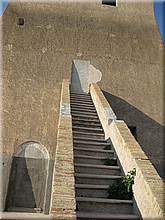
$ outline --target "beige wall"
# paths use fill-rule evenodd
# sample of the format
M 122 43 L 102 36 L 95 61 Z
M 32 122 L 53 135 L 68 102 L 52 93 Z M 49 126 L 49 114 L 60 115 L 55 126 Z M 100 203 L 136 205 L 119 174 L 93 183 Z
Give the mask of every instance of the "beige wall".
M 144 151 L 158 169 L 161 169 L 164 162 L 163 139 L 163 75 L 163 45 L 158 30 L 154 16 L 152 3 L 118 3 L 118 7 L 114 7 L 102 6 L 99 2 L 91 4 L 87 3 L 82 4 L 34 3 L 15 3 L 10 2 L 2 18 L 3 20 L 3 144 L 5 154 L 11 154 L 23 142 L 30 140 L 34 140 L 39 142 L 47 147 L 52 159 L 55 152 L 60 95 L 62 79 L 70 77 L 72 59 L 82 59 L 89 60 L 95 67 L 101 71 L 103 75 L 100 84 L 100 88 L 104 91 L 107 98 L 119 118 L 125 120 L 127 124 L 137 126 L 137 136 Z M 25 20 L 25 25 L 21 27 L 16 25 L 18 17 L 23 17 Z

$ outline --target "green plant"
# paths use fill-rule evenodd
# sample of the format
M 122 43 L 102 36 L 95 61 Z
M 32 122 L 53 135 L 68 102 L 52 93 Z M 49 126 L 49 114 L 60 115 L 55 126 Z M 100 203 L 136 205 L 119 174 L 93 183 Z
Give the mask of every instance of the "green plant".
M 113 199 L 123 199 L 128 200 L 132 199 L 133 195 L 132 186 L 134 183 L 134 178 L 136 174 L 136 170 L 134 167 L 134 169 L 128 172 L 128 174 L 120 179 L 117 180 L 116 183 L 113 184 L 109 186 L 108 191 L 108 198 Z
M 101 161 L 102 161 L 104 165 L 112 166 L 116 166 L 117 164 L 117 160 L 116 159 L 107 157 L 108 158 L 101 159 Z

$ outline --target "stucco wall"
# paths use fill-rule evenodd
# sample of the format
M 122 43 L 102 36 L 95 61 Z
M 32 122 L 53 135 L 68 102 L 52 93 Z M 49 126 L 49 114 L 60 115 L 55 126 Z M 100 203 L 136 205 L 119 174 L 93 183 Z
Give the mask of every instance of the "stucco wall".
M 164 163 L 163 139 L 163 85 L 163 46 L 156 23 L 153 12 L 153 3 L 123 3 L 118 0 L 118 7 L 111 7 L 101 5 L 100 1 L 93 3 L 76 3 L 72 4 L 62 3 L 35 3 L 29 2 L 23 3 L 11 1 L 2 17 L 3 21 L 3 148 L 4 152 L 8 155 L 13 154 L 18 145 L 26 141 L 37 141 L 47 147 L 51 158 L 53 159 L 56 145 L 57 128 L 61 85 L 63 77 L 70 78 L 72 59 L 79 59 L 89 60 L 91 64 L 102 72 L 102 79 L 99 85 L 102 90 L 106 92 L 106 96 L 118 117 L 133 126 L 137 126 L 137 135 L 144 150 L 148 152 L 148 156 L 157 168 L 162 166 Z M 16 26 L 18 17 L 23 17 L 25 20 L 25 26 Z

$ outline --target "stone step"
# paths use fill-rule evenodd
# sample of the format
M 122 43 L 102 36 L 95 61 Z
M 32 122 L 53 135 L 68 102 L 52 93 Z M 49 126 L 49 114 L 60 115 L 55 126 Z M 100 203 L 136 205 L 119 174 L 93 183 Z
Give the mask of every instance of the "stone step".
M 84 116 L 84 115 L 87 116 L 97 116 L 98 119 L 97 113 L 95 112 L 85 112 L 78 110 L 71 110 L 71 114 L 73 115 L 76 114 Z
M 121 173 L 120 167 L 118 166 L 112 166 L 100 165 L 90 164 L 74 163 L 75 172 L 78 173 L 90 174 L 105 175 L 120 175 Z
M 92 122 L 91 120 L 87 121 L 76 120 L 72 120 L 72 123 L 74 127 L 75 125 L 85 127 L 86 126 L 88 128 L 102 128 L 102 125 L 98 122 Z
M 77 220 L 105 220 L 103 219 L 110 220 L 137 220 L 140 218 L 136 215 L 130 214 L 114 214 L 108 213 L 92 212 L 84 212 L 78 211 L 76 212 Z
M 79 97 L 79 98 L 71 96 L 70 98 L 70 102 L 73 103 L 77 102 L 78 101 L 82 103 L 87 102 L 92 103 L 93 105 L 93 100 L 89 97 Z
M 76 152 L 76 151 L 80 151 L 81 153 L 80 154 L 81 155 L 81 153 L 83 153 L 83 152 L 81 152 L 81 151 L 84 151 L 84 153 L 87 153 L 88 154 L 88 152 L 92 154 L 92 153 L 96 153 L 95 156 L 96 156 L 97 153 L 99 153 L 102 154 L 103 153 L 103 154 L 114 154 L 114 151 L 113 150 L 104 150 L 104 149 L 100 149 L 100 148 L 83 148 L 83 147 L 74 147 L 74 150 Z
M 108 148 L 108 150 L 111 150 L 111 144 L 110 146 L 98 145 L 90 145 L 84 144 L 80 143 L 82 144 L 78 143 L 73 143 L 73 146 L 76 147 L 84 148 L 88 149 L 89 148 L 95 149 L 98 150 L 96 149 L 104 150 Z
M 93 105 L 93 100 L 91 98 L 87 97 L 74 97 L 72 96 L 70 97 L 71 103 L 92 103 Z
M 86 149 L 84 148 L 89 149 L 91 148 L 96 150 L 98 149 L 103 150 L 107 147 L 106 146 L 102 146 L 94 145 L 90 146 L 92 145 L 83 144 L 85 145 L 81 144 L 76 144 L 78 143 L 72 145 L 75 147 L 82 148 Z M 111 147 L 111 146 L 110 145 L 110 147 Z M 110 150 L 111 150 L 111 149 L 110 148 Z
M 118 214 L 118 213 L 123 214 L 131 214 L 132 212 L 133 201 L 131 200 L 119 200 L 111 199 L 99 198 L 81 197 L 76 197 L 76 201 L 77 209 L 78 211 L 95 212 L 105 213 Z
M 88 145 L 101 146 L 111 146 L 111 144 L 106 142 L 103 142 L 89 141 L 77 140 L 73 140 L 74 145 L 75 144 Z
M 88 93 L 82 93 L 72 92 L 71 90 L 70 95 L 81 96 L 89 96 L 90 98 L 90 94 Z
M 112 150 L 105 150 L 94 148 L 96 149 L 90 148 L 74 147 L 74 154 L 77 155 L 84 155 L 89 156 L 104 157 L 102 158 L 109 157 L 113 157 L 114 153 L 114 151 Z
M 78 99 L 79 98 L 91 98 L 91 95 L 90 94 L 86 94 L 74 93 L 70 93 L 70 97 L 74 97 Z
M 70 97 L 83 98 L 91 98 L 91 95 L 90 94 L 86 94 L 74 93 L 70 93 Z
M 95 119 L 87 118 L 89 119 L 84 118 L 72 117 L 72 121 L 75 122 L 76 121 L 77 122 L 78 121 L 83 123 L 83 122 L 87 123 L 85 122 L 90 123 L 88 122 L 93 123 L 100 124 L 101 126 L 100 120 L 99 119 Z
M 96 121 L 100 123 L 100 121 L 96 113 L 94 114 L 83 112 L 82 112 L 78 111 L 80 112 L 76 111 L 78 112 L 72 111 L 71 112 L 72 118 L 73 118 L 77 119 L 75 118 L 90 120 L 88 119 Z
M 82 131 L 84 132 L 80 131 L 73 130 L 73 136 L 77 136 L 76 135 L 84 137 L 85 136 L 86 137 L 90 136 L 91 137 L 96 137 L 101 139 L 105 139 L 105 135 L 102 133 L 103 134 L 91 132 L 90 133 L 88 132 L 89 133 Z
M 72 107 L 75 105 L 85 105 L 90 106 L 88 105 L 94 106 L 93 102 L 88 100 L 82 100 L 84 101 L 78 100 L 73 100 L 75 101 L 71 100 L 71 102 L 70 102 Z
M 74 105 L 76 106 L 72 105 L 71 108 L 72 109 L 77 109 L 81 111 L 87 110 L 90 111 L 96 111 L 96 110 L 95 106 L 91 107 L 90 105 L 90 107 L 86 106 L 82 106 Z
M 76 197 L 86 197 L 95 198 L 97 195 L 97 198 L 106 198 L 108 197 L 108 193 L 107 191 L 109 187 L 108 185 L 99 185 L 83 184 L 75 184 L 75 187 Z
M 72 127 L 73 131 L 77 130 L 75 131 L 80 131 L 85 132 L 83 131 L 90 133 L 97 132 L 99 134 L 104 134 L 104 132 L 102 128 L 95 128 L 83 126 L 77 126 L 73 125 Z
M 104 165 L 104 162 L 101 160 L 105 158 L 103 155 L 103 157 L 93 156 L 80 155 L 76 155 L 75 153 L 74 158 L 74 162 L 76 163 L 89 164 Z M 112 157 L 111 158 L 115 160 L 116 160 L 116 158 Z
M 80 140 L 89 142 L 88 141 L 103 143 L 107 143 L 107 140 L 103 139 L 92 138 L 86 137 L 81 137 L 77 136 L 72 138 L 75 140 Z
M 86 103 L 72 103 L 71 101 L 70 105 L 71 103 L 71 108 L 74 107 L 78 106 L 79 107 L 86 107 L 90 108 L 90 107 L 94 108 L 94 105 L 92 104 L 87 103 L 89 104 Z
M 97 112 L 95 108 L 91 109 L 92 108 L 88 109 L 84 108 L 83 110 L 81 107 L 81 109 L 78 107 L 73 107 L 72 105 L 71 111 L 75 111 L 84 112 L 85 113 L 86 112 L 93 113 L 97 114 Z
M 73 126 L 77 125 L 78 126 L 89 128 L 94 128 L 92 129 L 97 128 L 102 128 L 102 125 L 98 122 L 92 122 L 90 119 L 88 123 L 88 121 L 83 121 L 79 120 L 81 121 L 72 120 L 72 122 Z
M 90 115 L 88 114 L 84 115 L 86 114 L 76 113 L 72 113 L 71 115 L 74 117 L 85 118 L 89 118 L 98 119 L 98 116 Z
M 105 175 L 89 174 L 79 173 L 75 173 L 75 176 L 76 184 L 84 184 L 101 185 L 110 185 L 116 182 L 116 180 L 121 178 L 123 176 L 119 176 L 113 175 L 115 176 L 109 175 Z

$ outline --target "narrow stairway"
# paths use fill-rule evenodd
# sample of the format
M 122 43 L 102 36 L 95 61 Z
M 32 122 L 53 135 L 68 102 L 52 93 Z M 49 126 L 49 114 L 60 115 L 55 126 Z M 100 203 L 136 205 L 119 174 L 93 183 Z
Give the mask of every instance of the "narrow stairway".
M 133 214 L 133 200 L 125 200 L 107 199 L 108 194 L 107 191 L 109 185 L 114 183 L 117 179 L 121 178 L 121 170 L 118 165 L 112 166 L 108 166 L 104 164 L 102 159 L 107 158 L 113 158 L 115 162 L 114 153 L 108 140 L 105 140 L 104 133 L 94 105 L 90 96 L 91 95 L 85 94 L 71 93 L 71 112 L 72 116 L 73 136 L 74 157 L 75 179 L 76 201 L 76 209 L 77 219 L 85 220 L 90 219 L 123 219 L 127 220 L 132 219 L 138 219 L 138 216 Z

